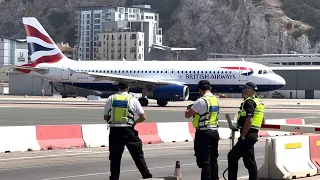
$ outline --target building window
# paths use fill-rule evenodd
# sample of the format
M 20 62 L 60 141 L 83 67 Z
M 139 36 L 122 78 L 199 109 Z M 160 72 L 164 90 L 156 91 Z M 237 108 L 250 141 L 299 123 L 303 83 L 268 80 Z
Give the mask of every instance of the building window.
M 138 58 L 136 56 L 136 52 L 134 55 L 134 59 Z
M 138 57 L 138 59 L 141 59 L 141 54 L 139 54 Z

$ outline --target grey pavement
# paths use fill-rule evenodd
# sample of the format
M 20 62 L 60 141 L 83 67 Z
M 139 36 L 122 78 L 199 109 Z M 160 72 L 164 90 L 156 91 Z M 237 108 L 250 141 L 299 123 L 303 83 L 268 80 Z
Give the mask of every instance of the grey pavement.
M 88 148 L 90 149 L 59 150 L 50 152 L 31 152 L 4 154 L 0 154 L 0 168 L 1 180 L 58 180 L 62 179 L 75 180 L 97 180 L 108 179 L 109 175 L 109 164 L 107 148 Z M 146 161 L 149 168 L 154 177 L 173 176 L 176 161 L 180 161 L 183 180 L 195 180 L 200 179 L 200 170 L 197 166 L 195 160 L 192 141 L 185 143 L 164 144 L 154 145 L 145 145 L 144 148 Z M 120 180 L 137 180 L 142 178 L 134 163 L 129 153 L 125 151 L 122 159 Z M 230 145 L 228 140 L 221 140 L 219 147 L 219 172 L 221 180 L 223 171 L 227 168 L 227 154 L 229 151 Z M 264 163 L 264 141 L 262 140 L 256 144 L 256 160 L 259 167 Z M 238 178 L 246 179 L 248 174 L 241 159 L 239 165 Z
M 0 107 L 0 126 L 14 126 L 37 125 L 46 125 L 69 124 L 96 124 L 105 123 L 103 119 L 103 108 L 89 107 L 84 108 L 70 107 L 64 107 L 46 108 L 42 106 L 14 107 Z M 304 118 L 307 124 L 315 124 L 320 123 L 320 110 L 290 109 L 266 109 L 266 119 L 275 119 L 298 118 Z M 193 119 L 186 119 L 184 116 L 184 107 L 170 108 L 152 108 L 146 107 L 145 109 L 147 116 L 147 122 L 183 122 L 190 121 Z M 237 112 L 238 108 L 222 108 L 219 117 L 221 119 L 225 119 L 225 113 L 229 113 L 233 114 Z

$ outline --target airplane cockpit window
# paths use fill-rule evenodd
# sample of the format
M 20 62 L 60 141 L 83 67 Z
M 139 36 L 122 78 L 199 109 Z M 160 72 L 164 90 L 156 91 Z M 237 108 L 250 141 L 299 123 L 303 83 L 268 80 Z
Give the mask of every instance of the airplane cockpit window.
M 273 74 L 275 73 L 271 70 L 267 70 L 269 74 Z
M 275 73 L 271 70 L 260 70 L 259 69 L 258 74 L 273 74 Z

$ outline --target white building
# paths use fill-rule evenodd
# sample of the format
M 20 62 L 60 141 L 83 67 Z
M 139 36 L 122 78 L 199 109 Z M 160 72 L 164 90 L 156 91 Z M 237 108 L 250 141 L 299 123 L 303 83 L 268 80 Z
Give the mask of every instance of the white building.
M 4 37 L 0 37 L 0 64 L 1 68 L 3 65 L 19 65 L 23 64 L 28 63 L 28 46 L 26 40 L 27 39 L 15 39 Z
M 88 60 L 103 59 L 110 60 L 119 60 L 123 58 L 128 59 L 128 60 L 134 56 L 135 47 L 130 45 L 135 43 L 133 42 L 139 43 L 139 41 L 125 42 L 120 39 L 120 34 L 122 37 L 127 36 L 135 36 L 139 39 L 143 32 L 143 41 L 141 41 L 143 49 L 141 53 L 139 52 L 139 48 L 136 49 L 136 58 L 132 58 L 138 60 L 139 54 L 141 54 L 141 60 L 144 60 L 145 55 L 150 51 L 150 47 L 154 44 L 162 45 L 162 30 L 159 26 L 159 14 L 152 10 L 149 5 L 138 5 L 131 7 L 118 7 L 111 6 L 83 7 L 79 8 L 76 12 L 76 34 L 75 51 L 74 55 L 75 59 Z M 115 54 L 111 53 L 112 49 L 117 52 Z M 115 39 L 111 39 L 113 35 Z M 119 55 L 122 58 L 118 59 Z M 101 36 L 98 37 L 99 32 Z M 109 34 L 110 39 L 107 38 Z M 116 58 L 112 59 L 111 56 Z M 107 58 L 103 58 L 104 55 Z M 106 54 L 104 51 L 105 48 Z
M 97 59 L 118 60 L 125 58 L 123 59 L 135 61 L 134 60 L 140 61 L 144 60 L 144 33 L 140 32 L 120 32 L 116 33 L 99 33 L 98 40 L 99 40 L 98 45 L 98 54 Z

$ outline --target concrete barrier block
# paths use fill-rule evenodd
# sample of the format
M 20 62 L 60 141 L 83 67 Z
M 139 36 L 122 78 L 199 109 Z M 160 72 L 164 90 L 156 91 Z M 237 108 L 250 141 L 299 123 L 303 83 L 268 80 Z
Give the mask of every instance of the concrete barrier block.
M 310 155 L 309 137 L 305 135 L 298 135 L 296 136 L 291 136 L 273 137 L 271 141 L 272 149 L 271 147 L 270 157 L 268 158 L 269 162 L 269 178 L 274 179 L 293 179 L 306 177 L 313 176 L 317 174 L 317 169 L 313 163 L 311 162 Z

